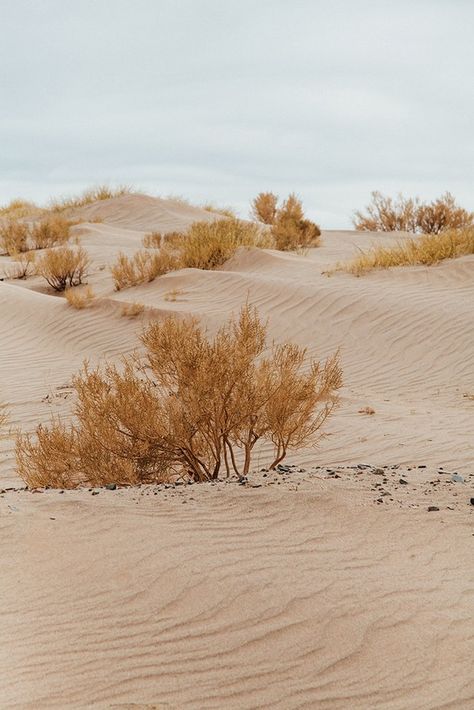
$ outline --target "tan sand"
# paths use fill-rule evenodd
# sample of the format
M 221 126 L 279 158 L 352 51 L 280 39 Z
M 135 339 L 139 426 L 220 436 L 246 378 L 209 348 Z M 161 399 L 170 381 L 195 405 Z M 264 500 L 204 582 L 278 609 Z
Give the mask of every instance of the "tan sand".
M 0 495 L 1 566 L 0 571 L 0 707 L 30 708 L 109 707 L 234 708 L 468 708 L 474 706 L 474 639 L 473 508 L 468 501 L 474 494 L 474 401 L 462 395 L 474 392 L 474 257 L 466 257 L 430 268 L 416 267 L 373 273 L 360 279 L 343 273 L 329 277 L 321 273 L 377 239 L 391 242 L 400 236 L 323 231 L 323 246 L 304 255 L 264 251 L 241 252 L 219 272 L 185 270 L 116 294 L 107 267 L 119 251 L 134 253 L 146 231 L 182 229 L 196 219 L 214 216 L 176 201 L 128 195 L 80 209 L 83 218 L 105 220 L 73 228 L 95 263 L 89 282 L 99 298 L 91 309 L 77 312 L 47 290 L 39 279 L 0 283 L 0 400 L 9 401 L 12 425 L 30 429 L 53 413 L 68 416 L 71 404 L 69 380 L 86 356 L 95 362 L 132 351 L 146 319 L 172 312 L 197 315 L 213 330 L 248 298 L 269 319 L 271 337 L 306 344 L 311 355 L 324 357 L 340 346 L 345 380 L 341 404 L 319 449 L 289 457 L 296 467 L 286 475 L 255 473 L 246 487 L 236 483 L 153 489 L 32 493 L 12 490 Z M 23 486 L 15 474 L 10 443 L 4 443 L 0 471 L 0 489 Z M 122 304 L 137 301 L 148 307 L 143 317 L 130 320 L 119 315 Z M 465 476 L 465 484 L 450 481 L 454 470 Z M 375 409 L 373 416 L 359 413 L 365 406 Z M 368 469 L 347 468 L 358 463 L 372 464 Z M 262 450 L 257 468 L 267 462 Z

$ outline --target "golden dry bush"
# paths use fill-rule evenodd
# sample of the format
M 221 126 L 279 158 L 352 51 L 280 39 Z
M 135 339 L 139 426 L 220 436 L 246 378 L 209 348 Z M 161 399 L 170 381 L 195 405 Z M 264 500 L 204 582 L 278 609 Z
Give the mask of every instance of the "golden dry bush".
M 341 370 L 337 353 L 323 363 L 308 359 L 305 349 L 290 343 L 267 347 L 267 326 L 252 307 L 245 306 L 237 319 L 229 319 L 212 338 L 196 320 L 168 318 L 151 324 L 144 332 L 141 339 L 146 351 L 144 356 L 125 358 L 120 366 L 110 365 L 92 370 L 86 365 L 73 381 L 76 397 L 73 425 L 67 426 L 58 420 L 39 428 L 34 435 L 19 434 L 16 444 L 18 471 L 29 487 L 46 486 L 74 487 L 79 485 L 132 484 L 173 480 L 179 477 L 195 481 L 215 480 L 220 474 L 245 476 L 249 473 L 256 444 L 263 440 L 271 444 L 270 466 L 274 467 L 292 450 L 317 443 L 322 435 L 322 427 L 337 403 L 337 391 L 341 385 Z
M 36 272 L 45 279 L 50 286 L 55 290 L 60 292 L 68 288 L 82 284 L 87 274 L 90 264 L 90 260 L 86 251 L 82 248 L 76 249 L 64 246 L 47 250 L 37 263 Z
M 178 296 L 183 295 L 186 293 L 184 290 L 175 288 L 171 290 L 164 295 L 164 300 L 168 302 L 175 302 L 178 300 Z
M 176 239 L 173 246 L 178 251 L 181 268 L 195 268 L 207 270 L 213 269 L 222 265 L 231 258 L 239 247 L 263 247 L 269 244 L 268 237 L 262 229 L 256 224 L 247 222 L 237 219 L 226 219 L 213 222 L 197 222 L 191 225 L 190 229 L 180 240 Z
M 29 239 L 30 233 L 29 226 L 25 223 L 14 219 L 10 219 L 0 224 L 0 252 L 4 254 L 14 255 L 28 251 L 29 247 Z
M 65 244 L 68 240 L 70 236 L 70 232 L 71 222 L 56 215 L 55 217 L 42 220 L 34 225 L 31 231 L 31 239 L 32 249 L 44 249 L 59 245 Z
M 278 196 L 271 192 L 261 192 L 254 199 L 251 206 L 251 216 L 256 220 L 265 224 L 270 225 L 274 223 L 277 211 Z
M 392 246 L 375 245 L 369 250 L 365 252 L 361 251 L 354 259 L 346 264 L 339 265 L 335 270 L 348 272 L 358 276 L 377 268 L 384 269 L 392 267 L 423 265 L 434 265 L 444 260 L 466 255 L 474 254 L 474 226 L 465 229 L 444 231 L 437 234 L 421 235 L 401 241 Z
M 153 232 L 146 234 L 143 238 L 142 243 L 145 248 L 156 248 L 154 249 L 160 248 L 162 244 L 163 236 L 160 232 Z
M 15 263 L 5 270 L 5 277 L 11 279 L 25 279 L 34 274 L 35 270 L 35 264 L 36 260 L 35 253 L 30 251 L 31 252 L 26 252 L 12 255 L 12 257 L 15 261 Z
M 222 216 L 227 217 L 231 219 L 237 219 L 237 216 L 235 212 L 232 208 L 228 206 L 221 207 L 209 202 L 199 206 L 204 210 L 209 212 L 218 214 Z
M 401 193 L 394 199 L 375 190 L 371 195 L 371 201 L 366 208 L 366 212 L 355 211 L 353 221 L 354 226 L 357 230 L 368 231 L 405 231 L 413 233 L 432 234 L 437 234 L 445 230 L 468 227 L 474 225 L 474 213 L 469 212 L 457 205 L 454 197 L 448 192 L 430 203 L 422 203 L 418 197 L 412 198 L 405 198 Z
M 152 281 L 162 275 L 174 270 L 179 267 L 176 257 L 166 251 L 154 252 L 143 250 L 136 252 L 131 258 L 122 253 L 119 254 L 117 260 L 111 268 L 115 289 L 118 291 Z
M 0 207 L 0 218 L 4 217 L 15 220 L 36 215 L 44 211 L 43 209 L 39 207 L 34 203 L 20 198 L 17 198 L 12 200 L 6 205 Z
M 126 303 L 122 306 L 121 310 L 121 314 L 123 317 L 134 318 L 140 315 L 144 312 L 145 308 L 144 304 L 137 302 L 130 303 Z
M 315 247 L 319 245 L 321 232 L 317 225 L 304 217 L 304 213 L 301 201 L 294 194 L 290 194 L 287 199 L 277 211 L 274 221 L 271 227 L 271 232 L 276 248 L 283 251 L 295 250 L 302 248 Z
M 82 310 L 91 306 L 95 298 L 95 294 L 90 286 L 83 288 L 75 287 L 66 289 L 64 294 L 67 302 L 70 306 L 78 310 Z

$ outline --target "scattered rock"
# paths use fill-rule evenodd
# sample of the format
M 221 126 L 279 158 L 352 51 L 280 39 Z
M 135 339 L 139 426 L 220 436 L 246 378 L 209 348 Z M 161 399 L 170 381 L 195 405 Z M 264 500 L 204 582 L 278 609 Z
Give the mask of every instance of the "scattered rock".
M 276 467 L 277 471 L 279 472 L 286 473 L 290 472 L 290 466 L 286 465 L 278 464 Z
M 99 491 L 92 491 L 92 495 L 94 496 L 99 494 Z
M 429 511 L 427 512 L 432 512 L 439 511 L 439 507 L 435 506 L 429 506 L 427 510 Z
M 455 474 L 452 474 L 451 479 L 452 482 L 460 483 L 464 483 L 464 477 L 457 473 L 453 473 Z
M 471 497 L 470 500 L 470 505 L 474 506 L 474 497 Z
M 109 483 L 105 485 L 105 488 L 108 490 L 116 490 L 117 486 L 115 483 Z
M 372 470 L 372 473 L 376 475 L 385 475 L 385 473 L 383 469 L 381 468 L 376 468 Z
M 404 485 L 408 485 L 408 481 L 404 480 L 406 479 L 400 478 L 399 481 L 400 484 Z

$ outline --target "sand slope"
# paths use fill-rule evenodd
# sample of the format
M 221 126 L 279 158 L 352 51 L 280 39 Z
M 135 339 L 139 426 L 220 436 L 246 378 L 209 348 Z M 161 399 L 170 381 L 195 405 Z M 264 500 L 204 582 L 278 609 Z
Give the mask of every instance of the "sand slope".
M 82 208 L 81 217 L 102 222 L 77 224 L 74 230 L 94 261 L 89 281 L 98 297 L 92 309 L 76 312 L 38 280 L 0 282 L 0 399 L 8 401 L 12 425 L 30 429 L 53 413 L 68 416 L 71 407 L 70 378 L 84 359 L 114 358 L 137 347 L 137 334 L 147 320 L 168 313 L 192 314 L 202 318 L 211 331 L 248 298 L 269 321 L 271 338 L 296 340 L 320 358 L 341 347 L 345 385 L 340 406 L 318 451 L 303 451 L 289 459 L 304 467 L 355 463 L 425 465 L 432 479 L 439 466 L 464 474 L 466 484 L 445 484 L 451 499 L 416 498 L 416 509 L 394 501 L 377 503 L 371 487 L 352 485 L 347 475 L 331 482 L 314 477 L 304 485 L 248 489 L 232 484 L 144 494 L 133 492 L 6 493 L 0 496 L 1 559 L 0 694 L 4 707 L 113 707 L 133 703 L 182 708 L 398 708 L 471 707 L 474 701 L 471 666 L 474 655 L 471 483 L 474 464 L 474 401 L 462 395 L 474 393 L 474 257 L 466 257 L 430 268 L 419 267 L 373 273 L 363 278 L 321 273 L 375 239 L 391 242 L 400 236 L 323 231 L 323 246 L 304 255 L 255 250 L 240 252 L 220 271 L 185 270 L 116 294 L 108 268 L 118 252 L 134 253 L 146 232 L 181 230 L 196 219 L 217 217 L 172 200 L 128 195 Z M 22 486 L 14 472 L 11 443 L 1 443 L 0 487 Z M 131 320 L 120 315 L 123 304 L 139 301 L 147 307 L 143 316 Z M 425 503 L 439 502 L 441 511 L 428 514 Z M 357 413 L 365 405 L 376 410 L 372 417 Z M 266 462 L 264 450 L 257 467 Z

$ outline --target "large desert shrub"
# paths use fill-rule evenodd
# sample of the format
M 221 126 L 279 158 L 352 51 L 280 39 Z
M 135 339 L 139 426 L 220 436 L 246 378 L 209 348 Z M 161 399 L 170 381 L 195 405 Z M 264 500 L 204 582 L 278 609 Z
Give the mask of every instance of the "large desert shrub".
M 117 291 L 144 283 L 151 282 L 159 276 L 179 268 L 178 264 L 177 257 L 165 251 L 155 252 L 142 250 L 137 252 L 131 257 L 129 257 L 122 253 L 119 254 L 117 260 L 111 268 L 115 289 Z
M 364 231 L 405 231 L 414 233 L 437 234 L 446 229 L 467 227 L 474 224 L 474 213 L 470 213 L 457 205 L 453 196 L 448 192 L 430 203 L 423 203 L 417 198 L 406 198 L 400 193 L 395 200 L 377 191 L 371 192 L 372 200 L 366 208 L 366 212 L 356 211 L 354 215 L 353 223 L 356 229 Z
M 166 319 L 150 325 L 141 338 L 146 350 L 145 356 L 125 359 L 119 367 L 112 365 L 91 370 L 86 366 L 73 380 L 76 397 L 74 425 L 68 426 L 58 420 L 38 428 L 34 436 L 19 435 L 16 447 L 18 471 L 29 487 L 44 486 L 74 487 L 81 484 L 102 485 L 111 482 L 126 484 L 166 481 L 181 477 L 195 481 L 214 480 L 223 472 L 245 476 L 250 470 L 253 451 L 259 440 L 271 441 L 273 448 L 269 464 L 273 467 L 284 458 L 289 450 L 316 443 L 321 436 L 321 427 L 334 409 L 337 391 L 341 384 L 341 371 L 337 354 L 324 363 L 308 360 L 304 349 L 289 343 L 267 349 L 267 328 L 254 309 L 245 306 L 237 320 L 230 320 L 211 338 L 195 320 Z
M 437 234 L 423 234 L 397 243 L 393 246 L 374 245 L 369 251 L 359 253 L 357 257 L 346 264 L 340 265 L 335 269 L 359 275 L 376 268 L 385 268 L 401 266 L 428 265 L 433 265 L 445 260 L 465 255 L 474 254 L 474 227 L 469 227 L 464 229 L 443 231 Z
M 53 289 L 57 291 L 63 291 L 67 288 L 77 286 L 84 282 L 90 264 L 90 260 L 87 253 L 83 248 L 75 249 L 64 246 L 52 249 L 48 249 L 37 263 L 36 269 L 38 274 L 42 276 Z

